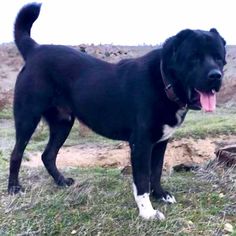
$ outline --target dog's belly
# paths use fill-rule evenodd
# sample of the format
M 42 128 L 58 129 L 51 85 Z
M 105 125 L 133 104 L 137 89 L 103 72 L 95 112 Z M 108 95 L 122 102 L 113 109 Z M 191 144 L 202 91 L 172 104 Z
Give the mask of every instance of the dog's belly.
M 96 133 L 110 139 L 128 141 L 131 133 L 131 130 L 128 119 L 125 120 L 124 117 L 119 116 L 121 115 L 113 116 L 116 118 L 112 118 L 112 116 L 104 113 L 104 114 L 99 113 L 99 112 L 91 114 L 88 112 L 82 113 L 77 111 L 76 115 L 77 119 L 81 121 Z
M 122 110 L 122 108 L 119 103 L 118 103 L 113 106 L 107 106 L 105 102 L 101 104 L 93 102 L 96 100 L 89 101 L 89 99 L 85 100 L 83 97 L 77 96 L 78 99 L 71 101 L 65 96 L 62 90 L 56 89 L 60 92 L 55 92 L 53 99 L 50 104 L 57 110 L 57 116 L 62 120 L 71 120 L 71 117 L 74 116 L 80 121 L 87 126 L 92 130 L 100 135 L 111 139 L 118 140 L 128 141 L 131 133 L 130 122 L 131 115 L 130 115 L 129 111 Z
M 132 127 L 134 122 L 133 121 L 134 117 L 131 110 L 127 108 L 125 102 L 121 101 L 119 96 L 115 97 L 110 96 L 107 100 L 107 97 L 102 94 L 102 91 L 97 91 L 88 96 L 84 96 L 84 93 L 79 93 L 77 97 L 73 101 L 72 108 L 73 106 L 73 111 L 78 120 L 80 120 L 91 129 L 95 132 L 101 135 L 111 139 L 128 141 L 130 136 Z M 94 96 L 96 92 L 96 97 Z
M 98 134 L 110 139 L 117 140 L 128 141 L 130 136 L 130 129 L 124 127 L 106 128 L 103 127 L 103 128 L 97 126 L 93 124 L 94 125 L 88 125 L 92 130 Z

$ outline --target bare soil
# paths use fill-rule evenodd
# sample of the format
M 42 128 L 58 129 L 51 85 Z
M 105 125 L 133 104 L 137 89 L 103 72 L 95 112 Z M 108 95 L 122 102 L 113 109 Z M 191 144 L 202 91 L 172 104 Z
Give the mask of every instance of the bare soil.
M 61 149 L 58 155 L 57 160 L 57 164 L 59 168 L 68 167 L 124 167 L 130 165 L 130 153 L 128 145 L 126 143 L 122 143 L 115 145 L 102 145 L 87 143 L 89 144 L 82 144 L 71 147 L 65 147 Z M 169 143 L 165 157 L 165 162 L 164 167 L 166 171 L 171 171 L 173 166 L 184 163 L 192 165 L 195 164 L 202 164 L 207 162 L 215 158 L 215 150 L 220 146 L 232 143 L 236 143 L 236 136 L 222 136 L 215 138 L 211 138 L 201 139 L 195 140 L 191 138 L 172 141 Z M 29 153 L 29 161 L 24 161 L 23 164 L 27 166 L 34 167 L 43 166 L 41 159 L 41 153 L 37 152 L 38 153 Z

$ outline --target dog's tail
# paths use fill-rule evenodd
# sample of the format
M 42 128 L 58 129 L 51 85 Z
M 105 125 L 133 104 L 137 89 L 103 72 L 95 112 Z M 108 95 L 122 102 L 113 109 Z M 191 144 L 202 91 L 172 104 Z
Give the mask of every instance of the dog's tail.
M 41 4 L 37 3 L 32 3 L 24 6 L 19 12 L 16 18 L 15 24 L 14 27 L 14 37 L 16 45 L 18 49 L 22 55 L 25 61 L 30 52 L 37 46 L 37 44 L 30 36 L 30 34 L 31 28 L 34 22 L 38 17 L 40 12 Z

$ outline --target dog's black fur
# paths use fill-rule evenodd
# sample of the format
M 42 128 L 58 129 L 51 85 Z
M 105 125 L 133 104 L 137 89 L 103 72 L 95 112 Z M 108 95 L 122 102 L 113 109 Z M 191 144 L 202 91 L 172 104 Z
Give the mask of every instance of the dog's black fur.
M 162 48 L 154 50 L 142 57 L 134 59 L 122 60 L 116 64 L 111 64 L 95 58 L 65 46 L 45 45 L 38 45 L 30 36 L 31 26 L 38 16 L 40 11 L 40 4 L 31 4 L 26 6 L 19 12 L 15 24 L 15 42 L 25 61 L 25 65 L 19 73 L 15 87 L 14 108 L 16 135 L 16 143 L 11 156 L 8 191 L 13 194 L 20 191 L 21 187 L 18 180 L 18 175 L 24 150 L 42 116 L 47 122 L 50 129 L 50 138 L 47 146 L 42 155 L 42 160 L 46 168 L 57 184 L 61 186 L 68 186 L 73 183 L 73 179 L 64 177 L 58 170 L 55 163 L 57 154 L 67 137 L 76 117 L 94 131 L 99 134 L 112 139 L 123 140 L 129 142 L 131 150 L 131 159 L 133 171 L 133 177 L 138 196 L 152 191 L 156 198 L 165 198 L 167 193 L 162 189 L 160 181 L 164 155 L 169 136 L 163 133 L 163 126 L 177 127 L 183 120 L 188 108 L 200 109 L 199 97 L 195 89 L 208 93 L 213 89 L 219 92 L 222 77 L 209 78 L 209 72 L 216 69 L 222 73 L 225 62 L 225 41 L 214 28 L 209 31 L 193 30 L 184 30 L 167 40 Z M 178 103 L 172 101 L 167 97 L 163 80 L 163 76 L 171 83 L 176 95 L 187 107 L 180 107 Z

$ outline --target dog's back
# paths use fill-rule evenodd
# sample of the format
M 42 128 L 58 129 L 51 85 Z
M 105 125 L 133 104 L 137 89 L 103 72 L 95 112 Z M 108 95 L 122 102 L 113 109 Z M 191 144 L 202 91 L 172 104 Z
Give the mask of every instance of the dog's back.
M 134 121 L 132 115 L 133 111 L 130 103 L 133 99 L 132 94 L 126 93 L 127 87 L 132 85 L 126 82 L 137 78 L 138 71 L 134 70 L 137 65 L 136 61 L 131 59 L 118 64 L 112 64 L 98 59 L 69 47 L 58 45 L 41 45 L 35 42 L 30 36 L 30 30 L 40 11 L 40 4 L 28 4 L 19 13 L 16 19 L 15 28 L 15 42 L 26 63 L 18 77 L 15 89 L 15 117 L 20 117 L 16 113 L 20 113 L 20 108 L 22 103 L 29 110 L 35 111 L 35 116 L 45 117 L 45 113 L 52 107 L 67 107 L 63 110 L 69 111 L 84 123 L 96 132 L 104 136 L 116 139 L 128 140 L 131 131 L 130 127 Z M 129 71 L 132 71 L 128 77 Z

